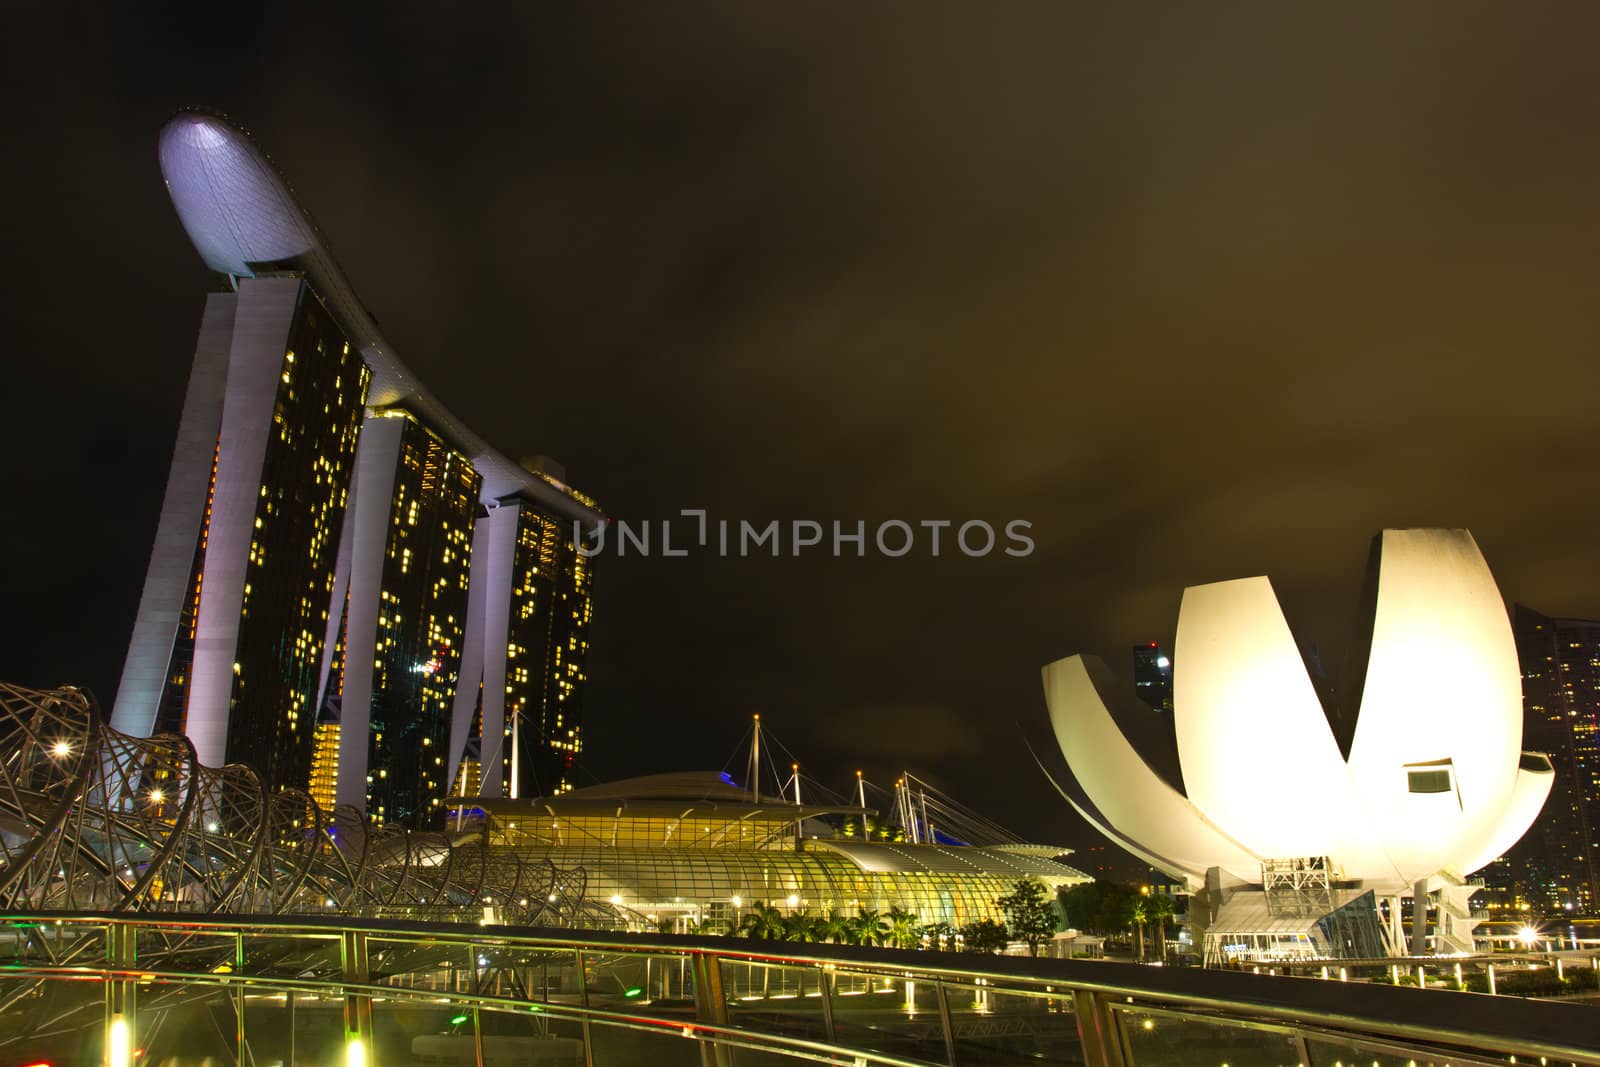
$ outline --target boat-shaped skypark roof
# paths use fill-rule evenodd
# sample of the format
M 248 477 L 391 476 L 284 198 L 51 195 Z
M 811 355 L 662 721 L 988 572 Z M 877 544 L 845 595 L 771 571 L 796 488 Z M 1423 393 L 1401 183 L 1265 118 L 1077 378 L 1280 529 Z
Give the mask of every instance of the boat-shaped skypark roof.
M 398 405 L 410 411 L 470 459 L 482 478 L 481 497 L 486 504 L 518 494 L 590 527 L 604 521 L 602 514 L 560 483 L 533 473 L 491 447 L 431 394 L 400 359 L 360 300 L 307 212 L 296 201 L 286 181 L 246 132 L 217 115 L 183 112 L 162 128 L 159 141 L 160 162 L 168 191 L 192 243 L 210 268 L 238 279 L 287 269 L 304 273 L 372 371 L 367 404 L 375 409 Z

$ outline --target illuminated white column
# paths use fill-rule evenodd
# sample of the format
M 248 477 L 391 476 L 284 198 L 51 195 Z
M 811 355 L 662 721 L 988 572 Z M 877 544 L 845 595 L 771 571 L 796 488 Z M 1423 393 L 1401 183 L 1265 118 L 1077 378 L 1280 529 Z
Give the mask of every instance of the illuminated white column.
M 296 277 L 242 279 L 237 297 L 217 452 L 217 470 L 209 524 L 187 716 L 187 730 L 201 764 L 220 767 L 225 761 L 244 588 L 260 491 L 262 468 L 289 335 L 297 310 L 303 282 Z
M 377 417 L 365 420 L 358 440 L 352 502 L 345 525 L 354 527 L 350 535 L 350 571 L 339 755 L 336 803 L 366 809 L 370 715 L 382 581 L 397 461 L 405 419 Z
M 454 786 L 477 706 L 484 666 L 485 624 L 485 604 L 488 586 L 489 520 L 481 517 L 475 523 L 471 545 L 467 613 L 464 629 L 459 675 L 453 703 L 448 758 L 448 782 Z M 482 773 L 491 748 L 500 740 L 485 733 L 480 752 L 480 793 L 486 780 Z
M 482 681 L 482 796 L 502 796 L 502 760 L 504 756 L 505 706 L 511 589 L 514 581 L 515 554 L 521 506 L 513 503 L 493 509 L 482 523 L 488 526 L 487 551 L 481 561 L 474 550 L 474 581 L 484 579 L 484 627 Z
M 332 662 L 344 617 L 349 583 L 354 522 L 342 522 L 338 554 L 336 560 L 334 585 L 329 600 L 328 614 L 313 715 L 319 715 L 328 696 Z M 348 497 L 353 500 L 357 493 L 355 474 L 353 470 Z
M 232 293 L 214 293 L 207 298 L 185 396 L 175 448 L 142 595 L 111 718 L 112 727 L 129 734 L 146 737 L 152 733 L 184 605 L 191 593 L 188 582 L 203 521 L 213 459 L 221 420 L 237 296 Z
M 1427 880 L 1423 879 L 1416 882 L 1413 888 L 1413 913 L 1412 950 L 1414 955 L 1422 956 L 1427 954 L 1427 919 L 1428 897 Z

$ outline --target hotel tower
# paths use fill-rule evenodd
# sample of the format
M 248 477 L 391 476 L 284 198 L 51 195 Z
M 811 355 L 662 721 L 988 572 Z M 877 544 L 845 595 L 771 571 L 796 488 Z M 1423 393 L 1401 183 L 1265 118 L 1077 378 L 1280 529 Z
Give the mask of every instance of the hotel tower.
M 491 448 L 435 399 L 399 359 L 275 168 L 242 130 L 217 116 L 184 113 L 161 130 L 160 160 L 167 187 L 191 242 L 224 283 L 206 298 L 155 543 L 111 720 L 131 734 L 187 733 L 202 764 L 246 763 L 272 788 L 307 789 L 319 803 L 356 805 L 377 821 L 436 827 L 447 794 L 552 795 L 572 789 L 575 758 L 582 749 L 582 700 L 591 611 L 592 563 L 576 542 L 605 521 L 594 500 L 566 484 L 563 469 L 545 457 L 517 463 Z

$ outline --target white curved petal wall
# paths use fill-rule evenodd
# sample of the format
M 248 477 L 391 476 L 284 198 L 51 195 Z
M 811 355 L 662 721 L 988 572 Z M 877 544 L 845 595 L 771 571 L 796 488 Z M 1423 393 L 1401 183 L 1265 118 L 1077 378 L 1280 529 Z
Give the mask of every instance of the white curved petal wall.
M 1471 534 L 1463 530 L 1387 530 L 1382 533 L 1378 588 L 1370 655 L 1348 763 L 1370 825 L 1407 878 L 1422 878 L 1442 869 L 1460 869 L 1492 837 L 1507 812 L 1521 748 L 1522 724 L 1521 679 L 1509 619 L 1491 573 Z M 1450 769 L 1451 789 L 1444 793 L 1413 792 L 1412 773 L 1429 767 Z
M 1509 850 L 1523 835 L 1540 813 L 1548 797 L 1554 782 L 1554 772 L 1548 769 L 1540 770 L 1518 769 L 1506 810 L 1495 831 L 1495 835 L 1487 839 L 1463 864 L 1457 873 L 1463 876 L 1482 868 Z
M 1467 530 L 1386 530 L 1380 535 L 1370 649 L 1348 761 L 1342 754 L 1269 581 L 1261 576 L 1194 587 L 1185 591 L 1174 653 L 1176 736 L 1185 794 L 1158 777 L 1123 735 L 1110 711 L 1120 685 L 1097 659 L 1075 655 L 1043 669 L 1052 726 L 1072 773 L 1121 842 L 1192 882 L 1214 865 L 1245 881 L 1259 880 L 1261 859 L 1329 856 L 1344 875 L 1382 893 L 1404 893 L 1423 878 L 1466 876 L 1508 849 L 1531 825 L 1550 790 L 1551 775 L 1531 760 L 1519 771 L 1522 725 L 1521 679 L 1509 620 L 1487 563 Z
M 1110 672 L 1094 657 L 1075 656 L 1047 665 L 1043 670 L 1044 686 L 1054 732 L 1071 771 L 1104 817 L 1121 833 L 1166 862 L 1155 864 L 1163 869 L 1174 866 L 1203 882 L 1206 868 L 1218 864 L 1247 880 L 1259 874 L 1260 859 L 1206 820 L 1190 802 L 1156 774 L 1130 744 L 1114 720 L 1092 673 L 1109 682 Z
M 1186 792 L 1193 803 L 1259 856 L 1335 855 L 1348 850 L 1349 775 L 1303 661 L 1267 577 L 1255 577 L 1188 588 L 1183 596 L 1175 645 L 1175 726 Z

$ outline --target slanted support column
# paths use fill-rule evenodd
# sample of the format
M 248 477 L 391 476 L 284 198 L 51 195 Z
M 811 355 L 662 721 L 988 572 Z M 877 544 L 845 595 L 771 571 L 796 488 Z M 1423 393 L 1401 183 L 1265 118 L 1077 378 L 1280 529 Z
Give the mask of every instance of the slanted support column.
M 706 952 L 697 952 L 692 956 L 697 1021 L 722 1028 L 728 1025 L 727 1007 L 721 983 L 719 957 Z M 719 1042 L 711 1043 L 701 1042 L 701 1067 L 732 1067 L 733 1051 Z M 825 986 L 823 999 L 825 1004 L 832 992 Z M 832 1040 L 831 1025 L 827 1039 Z
M 1389 927 L 1390 955 L 1395 956 L 1402 956 L 1406 954 L 1406 946 L 1403 923 L 1402 910 L 1402 898 L 1396 895 L 1387 898 L 1389 909 Z
M 370 996 L 363 992 L 351 992 L 347 990 L 344 999 L 344 1015 L 345 1053 L 343 1067 L 378 1067 L 372 1055 L 372 1021 Z M 344 982 L 352 984 L 366 985 L 368 977 L 367 935 L 360 931 L 344 931 L 341 936 L 341 959 Z
M 107 927 L 106 954 L 107 970 L 112 973 L 105 985 L 105 1036 L 103 1064 L 107 1067 L 133 1067 L 133 1051 L 135 1047 L 137 984 L 130 976 L 136 964 L 136 928 L 130 924 L 117 923 Z
M 229 352 L 237 295 L 216 293 L 207 298 L 181 416 L 177 440 L 140 603 L 111 718 L 113 727 L 142 738 L 153 733 L 185 600 L 192 594 L 188 581 L 203 523 L 222 414 Z
M 358 440 L 354 477 L 354 496 L 345 527 L 354 527 L 350 534 L 350 560 L 338 775 L 336 787 L 337 804 L 366 809 L 370 725 L 380 603 L 396 468 L 404 425 L 403 419 L 375 417 L 366 419 Z
M 297 278 L 255 278 L 241 286 L 235 310 L 216 457 L 216 468 L 187 711 L 187 731 L 201 764 L 221 767 L 227 760 L 237 644 L 263 466 L 288 339 L 299 305 L 303 283 Z M 274 709 L 255 708 L 256 715 L 272 713 Z
M 520 506 L 512 503 L 492 509 L 486 518 L 479 520 L 479 528 L 488 527 L 485 557 L 479 557 L 475 538 L 471 583 L 484 582 L 482 664 L 482 795 L 492 797 L 502 796 L 503 762 L 512 756 L 506 749 L 510 742 L 505 736 L 507 654 L 510 620 L 510 601 L 518 533 Z
M 950 1012 L 945 984 L 941 982 L 935 982 L 934 986 L 946 1051 L 946 1062 L 952 1065 L 957 1063 L 952 1021 Z
M 488 567 L 490 521 L 486 516 L 475 521 L 471 544 L 472 564 L 469 573 L 467 612 L 456 692 L 453 703 L 447 767 L 449 788 L 454 788 L 464 751 L 470 739 L 470 730 L 480 697 L 480 689 L 484 679 L 485 631 L 485 613 L 489 582 Z M 485 727 L 481 732 L 479 757 L 480 793 L 498 796 L 498 790 L 488 794 L 483 786 L 491 750 L 500 743 L 500 736 L 491 736 Z
M 1086 1064 L 1090 1067 L 1124 1067 L 1120 1040 L 1115 1019 L 1104 995 L 1087 990 L 1077 990 L 1072 993 L 1075 1013 Z
M 330 598 L 314 713 L 318 719 L 330 693 L 329 686 L 334 655 L 344 622 L 346 602 L 349 587 L 353 532 L 355 524 L 347 518 L 341 524 L 341 534 L 335 568 L 334 586 Z M 348 499 L 355 500 L 360 493 L 353 469 Z
M 1416 881 L 1413 887 L 1412 954 L 1418 956 L 1427 955 L 1427 926 L 1428 886 L 1427 879 Z

